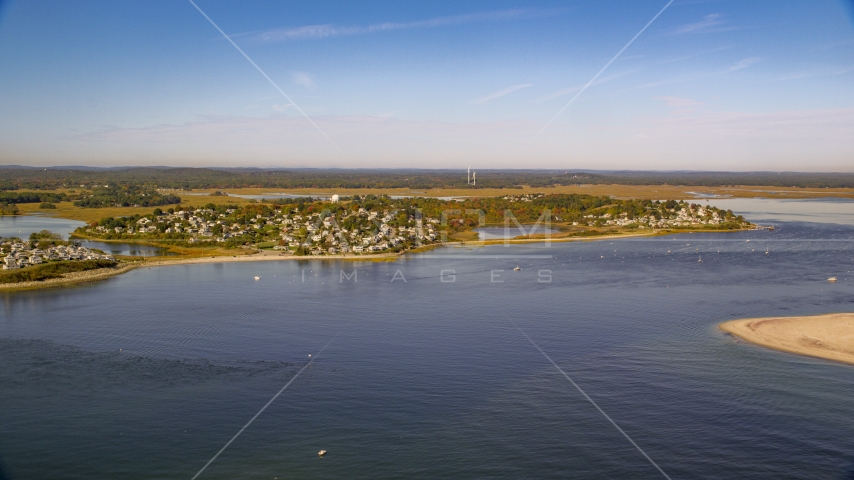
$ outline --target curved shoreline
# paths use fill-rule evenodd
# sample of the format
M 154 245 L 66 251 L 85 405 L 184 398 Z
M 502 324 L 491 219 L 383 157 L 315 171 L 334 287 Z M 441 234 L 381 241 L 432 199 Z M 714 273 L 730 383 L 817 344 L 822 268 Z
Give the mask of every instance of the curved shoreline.
M 404 254 L 381 254 L 358 256 L 312 256 L 274 255 L 259 253 L 251 255 L 198 257 L 182 259 L 165 259 L 160 257 L 155 260 L 149 260 L 144 257 L 132 263 L 122 263 L 118 266 L 113 268 L 104 268 L 63 274 L 61 278 L 54 278 L 45 280 L 0 284 L 0 292 L 8 292 L 28 290 L 34 290 L 71 285 L 104 279 L 119 275 L 141 267 L 153 267 L 177 265 L 269 261 L 324 260 L 366 261 L 370 262 L 395 260 Z
M 69 285 L 108 278 L 141 267 L 217 263 L 248 262 L 260 261 L 327 260 L 362 261 L 394 261 L 410 253 L 419 253 L 441 247 L 479 247 L 506 244 L 557 243 L 607 240 L 688 233 L 722 233 L 744 231 L 745 229 L 738 230 L 714 230 L 706 231 L 696 230 L 678 231 L 633 233 L 583 237 L 533 238 L 474 240 L 433 244 L 400 253 L 388 253 L 353 255 L 294 256 L 263 250 L 255 254 L 196 256 L 189 258 L 174 258 L 157 257 L 153 260 L 149 260 L 150 257 L 137 257 L 133 263 L 124 263 L 116 268 L 101 269 L 64 274 L 63 277 L 39 281 L 0 284 L 0 292 L 31 290 Z M 144 243 L 122 240 L 113 240 L 119 243 Z M 107 240 L 93 238 L 95 240 L 111 243 Z
M 719 324 L 720 329 L 750 343 L 781 351 L 850 364 L 854 364 L 854 313 L 835 313 L 821 315 L 797 317 L 773 317 L 742 319 L 729 321 Z

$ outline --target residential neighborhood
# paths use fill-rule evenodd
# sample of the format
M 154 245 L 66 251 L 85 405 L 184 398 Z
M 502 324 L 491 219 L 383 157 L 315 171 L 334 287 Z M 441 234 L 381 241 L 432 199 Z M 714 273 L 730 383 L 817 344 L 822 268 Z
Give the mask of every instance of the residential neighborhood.
M 81 246 L 67 245 L 53 245 L 44 249 L 39 249 L 34 242 L 10 240 L 5 240 L 0 243 L 0 260 L 3 270 L 11 270 L 34 265 L 39 265 L 51 261 L 96 260 L 102 260 L 115 261 L 114 256 L 101 253 Z
M 645 215 L 638 218 L 630 218 L 628 213 L 624 212 L 617 215 L 606 213 L 602 215 L 588 215 L 584 217 L 588 226 L 597 226 L 597 221 L 600 225 L 611 226 L 621 226 L 625 227 L 634 226 L 640 229 L 649 228 L 664 228 L 703 225 L 719 225 L 724 221 L 718 211 L 707 209 L 698 205 L 686 205 L 678 210 L 674 208 L 666 209 L 667 215 L 661 215 L 660 218 L 653 215 Z M 577 225 L 578 221 L 572 224 Z
M 386 195 L 373 195 L 346 197 L 333 196 L 328 201 L 306 197 L 240 205 L 209 203 L 200 207 L 182 206 L 165 209 L 155 208 L 151 214 L 104 218 L 77 229 L 75 236 L 100 240 L 148 242 L 178 247 L 252 248 L 278 250 L 284 255 L 352 255 L 400 252 L 453 239 L 472 240 L 471 231 L 488 225 L 531 224 L 554 221 L 564 236 L 586 236 L 641 229 L 696 229 L 709 230 L 746 228 L 749 224 L 731 212 L 681 201 L 624 200 L 575 194 L 561 195 L 523 194 L 489 198 L 442 199 L 418 197 L 410 198 L 392 198 Z
M 393 251 L 436 242 L 438 238 L 436 227 L 440 220 L 432 218 L 418 218 L 417 212 L 403 212 L 395 209 L 373 210 L 369 211 L 361 207 L 354 209 L 325 209 L 319 212 L 301 212 L 297 209 L 279 209 L 266 206 L 234 208 L 210 205 L 203 208 L 162 211 L 158 209 L 151 215 L 136 217 L 110 218 L 77 230 L 79 234 L 106 239 L 131 239 L 168 241 L 196 246 L 223 244 L 227 246 L 252 246 L 312 255 L 337 254 L 357 254 Z

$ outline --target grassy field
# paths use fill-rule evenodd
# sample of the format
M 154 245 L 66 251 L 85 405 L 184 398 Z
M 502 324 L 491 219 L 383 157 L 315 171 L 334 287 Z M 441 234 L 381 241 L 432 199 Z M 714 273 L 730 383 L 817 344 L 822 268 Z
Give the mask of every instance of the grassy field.
M 39 203 L 17 204 L 22 215 L 31 215 L 35 213 L 57 217 L 83 221 L 89 223 L 98 221 L 106 217 L 114 217 L 131 216 L 135 214 L 146 215 L 151 213 L 156 207 L 124 207 L 90 208 L 75 207 L 71 202 L 61 202 L 55 204 L 57 209 L 39 209 Z M 251 203 L 251 200 L 236 197 L 216 196 L 186 196 L 182 197 L 182 206 L 202 206 L 209 203 L 233 205 L 237 206 Z M 159 206 L 163 210 L 176 207 L 175 205 Z

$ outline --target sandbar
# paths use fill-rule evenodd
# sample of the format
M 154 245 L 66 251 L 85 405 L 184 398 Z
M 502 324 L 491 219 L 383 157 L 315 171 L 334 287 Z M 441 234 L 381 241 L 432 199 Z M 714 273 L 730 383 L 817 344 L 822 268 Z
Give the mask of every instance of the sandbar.
M 722 330 L 751 343 L 782 351 L 846 363 L 854 365 L 854 313 L 834 313 L 814 316 L 756 318 L 728 321 L 718 325 Z

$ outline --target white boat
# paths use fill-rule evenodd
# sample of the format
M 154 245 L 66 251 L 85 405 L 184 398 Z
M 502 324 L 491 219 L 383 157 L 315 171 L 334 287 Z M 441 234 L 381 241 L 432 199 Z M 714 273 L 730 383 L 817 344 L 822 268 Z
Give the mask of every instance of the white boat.
M 830 277 L 829 279 L 828 277 L 828 282 L 836 282 L 837 280 L 837 278 L 835 277 Z
M 514 271 L 518 271 L 521 270 L 521 267 L 518 266 L 514 268 Z
M 326 450 L 320 450 L 318 453 L 319 457 L 323 457 L 327 452 Z
M 698 263 L 702 263 L 702 259 L 700 255 L 700 258 L 698 259 Z
M 259 276 L 255 276 L 254 279 L 256 281 L 260 280 L 261 277 Z

